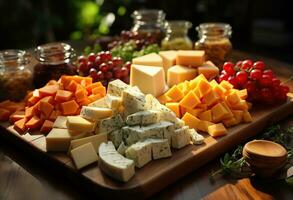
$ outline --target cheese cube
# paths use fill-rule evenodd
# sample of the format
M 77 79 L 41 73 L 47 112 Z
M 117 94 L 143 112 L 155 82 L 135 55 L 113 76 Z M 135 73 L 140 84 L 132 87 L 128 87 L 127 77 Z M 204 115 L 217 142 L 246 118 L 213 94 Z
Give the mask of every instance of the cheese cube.
M 220 103 L 217 104 L 211 108 L 211 110 L 213 118 L 213 122 L 218 122 L 224 119 L 229 117 L 230 115 L 229 111 Z
M 228 91 L 231 89 L 233 89 L 233 85 L 231 84 L 227 81 L 223 80 L 224 81 L 221 81 L 220 85 Z
M 220 96 L 215 92 L 213 90 L 209 90 L 211 91 L 204 96 L 204 100 L 203 100 L 207 106 L 211 106 L 217 103 L 218 101 L 219 99 L 220 101 Z
M 78 147 L 87 143 L 91 143 L 93 146 L 96 152 L 98 153 L 98 150 L 101 143 L 106 142 L 107 142 L 107 133 L 102 133 L 100 134 L 99 134 L 87 137 L 84 138 L 71 140 L 70 145 L 70 149 L 74 149 Z
M 53 128 L 46 137 L 46 145 L 47 151 L 67 151 L 70 145 L 70 140 L 71 142 L 72 137 L 67 129 L 61 129 Z
M 125 150 L 126 152 L 127 147 L 124 143 L 123 141 L 122 141 L 119 146 L 117 150 L 118 153 L 124 156 L 125 154 Z
M 209 121 L 206 121 L 202 120 L 196 125 L 196 129 L 204 132 L 208 132 L 208 127 L 214 124 L 215 123 L 213 123 Z
M 127 115 L 135 113 L 140 111 L 144 111 L 146 107 L 146 95 L 138 91 L 133 89 L 134 88 L 128 88 L 130 89 L 125 89 L 122 93 L 122 104 L 125 109 L 125 115 Z
M 213 91 L 217 93 L 219 97 L 224 98 L 225 96 L 225 94 L 227 91 L 225 88 L 220 85 L 217 85 L 213 87 Z
M 252 122 L 252 118 L 250 114 L 246 109 L 243 113 L 243 121 L 246 122 Z
M 112 110 L 111 108 L 105 108 L 95 107 L 83 106 L 81 110 L 80 115 L 84 118 L 93 121 L 95 121 L 106 118 L 111 116 L 113 111 Z
M 231 108 L 237 110 L 248 110 L 249 107 L 248 106 L 247 102 L 244 100 L 240 100 L 239 102 L 235 104 L 231 104 Z
M 242 110 L 232 110 L 232 112 L 236 120 L 237 125 L 238 124 L 242 122 L 244 113 Z
M 226 98 L 230 105 L 237 104 L 239 102 L 240 102 L 241 99 L 236 91 L 232 91 L 234 92 L 230 92 L 226 97 Z
M 176 84 L 178 84 L 185 81 L 186 80 L 191 80 L 195 78 L 197 74 L 197 69 L 193 68 L 186 67 L 184 66 L 176 65 L 171 67 L 170 67 L 167 72 L 167 82 L 169 87 L 171 87 Z
M 67 124 L 66 126 L 67 118 L 68 117 L 62 116 L 58 116 L 53 124 L 53 128 L 56 128 L 67 129 Z
M 151 53 L 149 54 L 132 59 L 132 64 L 141 65 L 152 66 L 163 67 L 163 59 L 157 54 L 155 53 Z
M 231 127 L 237 124 L 237 121 L 235 117 L 229 117 L 231 118 L 227 118 L 223 120 L 222 119 L 222 123 L 227 127 Z
M 196 128 L 197 126 L 197 125 L 200 121 L 198 118 L 187 112 L 186 112 L 182 118 L 182 119 L 189 128 Z
M 166 103 L 166 107 L 173 111 L 176 115 L 176 117 L 180 118 L 181 116 L 180 112 L 180 108 L 179 103 L 175 102 L 169 102 L 171 103 Z
M 116 80 L 109 82 L 107 89 L 107 94 L 109 94 L 115 96 L 121 97 L 122 93 L 122 90 L 123 92 L 126 88 L 127 89 L 131 87 L 119 79 L 116 79 Z
M 241 90 L 237 90 L 238 96 L 243 100 L 245 100 L 247 97 L 248 96 L 247 89 L 243 89 Z
M 142 111 L 132 114 L 128 116 L 127 116 L 126 120 L 126 124 L 131 126 L 136 125 L 147 125 L 155 123 L 158 121 L 159 121 L 159 117 L 160 113 L 159 111 L 149 110 L 145 110 L 147 111 Z
M 125 152 L 126 158 L 128 158 L 134 161 L 136 167 L 141 168 L 152 160 L 152 145 L 150 142 L 146 141 L 144 142 L 138 142 L 130 146 Z
M 212 137 L 216 137 L 225 135 L 227 134 L 227 130 L 222 123 L 217 123 L 219 124 L 215 124 L 208 127 L 208 132 Z
M 105 97 L 103 97 L 87 105 L 90 107 L 96 107 L 105 108 L 109 108 L 106 102 L 106 101 Z
M 169 139 L 148 139 L 152 146 L 152 156 L 154 160 L 158 159 L 170 157 L 172 155 L 170 147 L 168 140 Z
M 85 132 L 90 132 L 94 131 L 95 127 L 95 123 L 92 122 L 87 120 L 80 116 L 68 116 L 67 119 L 67 125 L 68 129 L 76 131 Z
M 157 96 L 157 100 L 162 104 L 165 104 L 172 101 L 172 99 L 165 94 L 162 95 L 158 97 Z
M 200 80 L 207 81 L 207 80 L 203 74 L 199 74 L 195 79 L 191 80 L 189 85 L 190 89 L 195 89 L 196 88 L 198 83 Z
M 205 60 L 205 52 L 200 50 L 180 50 L 177 52 L 176 63 L 176 64 L 180 65 L 196 67 L 203 64 Z
M 185 108 L 189 108 L 192 109 L 197 106 L 197 105 L 201 103 L 200 99 L 195 95 L 193 91 L 190 91 L 180 102 L 179 104 L 181 104 L 179 105 Z
M 188 133 L 190 136 L 191 140 L 193 144 L 198 144 L 196 145 L 201 144 L 204 142 L 204 137 L 198 133 L 197 133 L 195 129 L 188 129 Z
M 211 121 L 212 121 L 212 114 L 211 110 L 206 110 L 208 111 L 205 111 L 199 114 L 198 117 L 200 120 Z
M 197 85 L 197 87 L 193 90 L 198 90 L 200 97 L 201 98 L 203 97 L 211 91 L 211 87 L 208 81 L 204 80 L 200 80 Z
M 186 111 L 187 112 L 191 114 L 196 117 L 198 117 L 200 113 L 204 112 L 205 110 L 201 108 L 195 108 L 193 109 L 187 108 Z M 186 113 L 182 114 L 183 115 Z
M 170 67 L 176 64 L 177 51 L 170 50 L 168 51 L 160 51 L 159 54 L 161 57 L 163 61 L 163 66 L 165 73 L 166 76 L 167 74 L 167 72 Z
M 198 74 L 202 74 L 209 80 L 213 79 L 214 78 L 219 75 L 219 68 L 214 65 L 211 61 L 208 61 L 206 62 L 202 65 L 198 67 Z
M 146 94 L 151 94 L 155 96 L 159 96 L 163 94 L 166 89 L 165 81 L 165 77 L 164 73 L 163 68 L 150 66 L 138 65 L 133 64 L 131 67 L 130 81 L 130 85 L 133 86 L 138 86 L 141 91 Z
M 173 87 L 166 92 L 166 95 L 172 99 L 173 101 L 177 102 L 181 100 L 184 96 L 184 94 L 175 84 Z
M 190 144 L 190 137 L 188 131 L 188 126 L 185 126 L 181 128 L 174 131 L 174 133 L 172 135 L 172 147 L 178 149 L 182 148 L 187 145 Z
M 96 134 L 103 133 L 109 133 L 115 130 L 122 128 L 123 124 L 124 126 L 124 121 L 121 116 L 122 115 L 117 114 L 109 118 L 104 119 L 100 121 L 96 130 Z
M 92 144 L 90 143 L 86 143 L 72 150 L 71 151 L 71 156 L 77 169 L 80 169 L 90 164 L 98 161 L 98 156 Z
M 120 97 L 115 96 L 108 94 L 106 94 L 105 98 L 105 102 L 107 105 L 107 107 L 115 110 L 119 110 L 117 109 L 121 106 L 122 102 L 122 98 Z

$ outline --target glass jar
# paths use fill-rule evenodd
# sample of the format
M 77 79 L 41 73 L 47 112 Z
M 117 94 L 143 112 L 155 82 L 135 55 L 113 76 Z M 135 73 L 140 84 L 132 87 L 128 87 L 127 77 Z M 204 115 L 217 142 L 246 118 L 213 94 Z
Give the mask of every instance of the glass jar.
M 77 75 L 77 67 L 73 64 L 76 59 L 76 55 L 74 49 L 69 45 L 65 43 L 49 43 L 37 47 L 35 50 L 36 57 L 39 63 L 34 67 L 33 80 L 34 86 L 37 88 L 44 86 L 48 81 L 53 80 L 57 80 L 63 75 Z
M 19 101 L 23 99 L 27 93 L 28 90 L 32 89 L 32 73 L 29 68 L 30 56 L 24 51 L 20 50 L 16 50 L 8 50 L 0 51 L 0 101 L 7 100 L 7 99 L 15 101 Z
M 223 63 L 228 60 L 231 54 L 232 50 L 232 43 L 231 43 L 229 38 L 231 37 L 232 31 L 231 27 L 229 24 L 221 23 L 203 23 L 196 27 L 196 29 L 198 32 L 199 39 L 195 44 L 195 49 L 200 50 L 205 50 L 206 58 L 206 59 L 211 61 L 216 65 L 219 67 L 222 67 Z
M 131 30 L 132 31 L 137 33 L 146 37 L 151 37 L 151 40 L 158 44 L 160 44 L 162 39 L 164 38 L 166 33 L 165 24 L 165 13 L 161 10 L 146 9 L 142 10 L 137 10 L 133 12 L 132 17 L 134 20 L 134 24 Z
M 191 39 L 188 36 L 188 30 L 192 27 L 192 23 L 188 21 L 168 21 L 166 24 L 167 29 L 167 33 L 165 38 L 162 41 L 161 46 L 163 50 L 190 50 L 194 47 L 193 46 Z

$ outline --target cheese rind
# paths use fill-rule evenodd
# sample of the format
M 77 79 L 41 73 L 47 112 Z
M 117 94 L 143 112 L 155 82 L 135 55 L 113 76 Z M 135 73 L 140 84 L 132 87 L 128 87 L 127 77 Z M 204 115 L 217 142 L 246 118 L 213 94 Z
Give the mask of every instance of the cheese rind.
M 90 164 L 98 161 L 98 157 L 96 152 L 92 144 L 93 143 L 86 143 L 72 150 L 71 151 L 71 156 L 77 169 L 80 169 Z
M 151 53 L 149 54 L 132 59 L 132 62 L 133 64 L 142 65 L 152 66 L 163 67 L 163 59 L 158 54 L 154 53 Z
M 47 151 L 67 151 L 70 145 L 70 140 L 71 142 L 72 137 L 69 132 L 68 129 L 63 129 L 53 128 L 46 137 L 46 147 Z
M 146 94 L 151 94 L 155 96 L 159 96 L 163 94 L 166 89 L 165 81 L 165 77 L 164 73 L 163 68 L 150 66 L 137 65 L 133 64 L 131 67 L 130 81 L 130 85 L 133 86 L 138 86 L 141 91 Z
M 93 146 L 96 152 L 98 153 L 98 150 L 101 143 L 106 142 L 107 142 L 107 134 L 105 133 L 101 133 L 99 134 L 83 138 L 72 140 L 71 139 L 70 145 L 70 149 L 74 149 L 78 147 L 87 143 L 91 143 Z
M 83 132 L 90 132 L 94 131 L 95 127 L 95 123 L 92 122 L 80 116 L 68 116 L 67 119 L 67 128 L 71 130 Z
M 197 69 L 183 66 L 177 65 L 170 67 L 167 72 L 167 82 L 169 87 L 173 87 L 172 86 L 180 83 L 185 81 L 186 80 L 190 80 L 194 79 L 197 75 Z
M 84 118 L 92 121 L 96 121 L 102 119 L 107 118 L 111 116 L 113 112 L 111 108 L 92 107 L 87 106 L 83 106 L 81 110 L 81 111 L 80 115 Z

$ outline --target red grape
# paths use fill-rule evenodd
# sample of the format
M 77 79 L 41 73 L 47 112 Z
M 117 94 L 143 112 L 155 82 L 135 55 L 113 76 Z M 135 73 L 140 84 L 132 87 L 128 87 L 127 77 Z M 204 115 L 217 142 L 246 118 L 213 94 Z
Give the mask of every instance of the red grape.
M 87 71 L 92 68 L 94 67 L 94 66 L 93 62 L 89 61 L 85 64 L 87 64 Z
M 235 72 L 234 65 L 234 64 L 230 62 L 225 62 L 223 65 L 223 69 L 228 73 L 226 74 L 233 75 L 234 75 L 236 71 Z
M 280 85 L 280 89 L 282 93 L 287 94 L 289 91 L 289 87 L 285 85 Z
M 95 53 L 90 53 L 88 56 L 88 60 L 93 63 L 95 62 L 96 57 Z
M 130 80 L 130 77 L 128 76 L 126 76 L 122 78 L 122 81 L 128 84 L 129 84 Z
M 118 57 L 113 57 L 112 61 L 115 68 L 116 67 L 121 67 L 123 65 L 123 61 L 122 58 Z
M 275 78 L 273 78 L 272 81 L 272 85 L 275 86 L 279 86 L 281 82 L 280 81 L 279 79 Z
M 124 77 L 128 76 L 129 75 L 129 71 L 127 67 L 122 67 L 120 71 L 121 71 L 121 76 Z
M 239 71 L 238 73 L 237 71 L 236 78 L 241 85 L 242 85 L 247 81 L 248 77 L 247 73 L 244 71 Z
M 89 72 L 90 76 L 96 81 L 98 80 L 97 71 L 95 68 L 91 68 Z
M 250 78 L 253 80 L 259 80 L 260 79 L 262 75 L 262 71 L 258 69 L 253 69 L 250 73 Z
M 240 67 L 242 66 L 242 61 L 238 61 L 235 66 Z
M 122 78 L 121 70 L 120 69 L 114 70 L 116 71 L 113 70 L 114 73 L 114 77 L 118 79 Z
M 78 61 L 79 63 L 84 62 L 88 61 L 87 60 L 86 56 L 82 55 L 78 57 Z
M 227 81 L 229 77 L 229 75 L 227 74 L 221 74 L 219 77 L 219 82 L 223 82 L 221 81 L 226 80 Z
M 88 69 L 87 63 L 83 62 L 82 61 L 79 65 L 79 70 L 83 73 L 84 73 L 88 72 L 89 68 Z
M 112 70 L 114 66 L 113 62 L 111 61 L 109 61 L 107 62 L 108 70 Z
M 262 61 L 257 61 L 253 64 L 253 68 L 256 69 L 264 70 L 265 66 L 264 62 Z
M 106 63 L 102 63 L 99 67 L 100 71 L 104 72 L 104 73 L 108 71 L 108 67 Z
M 102 64 L 101 58 L 98 54 L 98 56 L 96 56 L 95 61 L 94 63 L 96 67 L 97 67 L 101 66 L 99 65 Z
M 241 69 L 246 70 L 246 69 L 250 69 L 252 67 L 253 63 L 251 60 L 244 60 L 242 63 Z
M 228 82 L 232 84 L 234 87 L 234 88 L 238 88 L 238 84 L 237 79 L 235 76 L 231 76 L 228 78 Z
M 247 81 L 246 85 L 245 86 L 245 87 L 249 93 L 253 93 L 256 89 L 256 86 L 254 82 L 252 81 Z
M 104 79 L 104 75 L 102 71 L 98 71 L 97 74 L 97 79 L 99 80 L 103 80 Z
M 266 70 L 265 71 L 264 69 L 263 74 L 267 75 L 271 78 L 274 78 L 275 76 L 272 70 L 268 69 Z
M 270 90 L 267 88 L 262 88 L 261 91 L 261 96 L 264 101 L 266 101 L 266 99 L 271 98 L 272 98 L 272 94 Z
M 270 87 L 272 84 L 272 78 L 268 75 L 262 75 L 262 76 L 259 81 L 261 87 Z
M 112 58 L 112 56 L 110 52 L 108 51 L 101 53 L 100 55 L 102 62 L 106 62 L 111 60 Z
M 109 80 L 113 78 L 113 73 L 109 71 L 107 71 L 104 75 L 107 80 Z
M 131 67 L 131 63 L 132 62 L 128 61 L 124 64 L 124 67 L 127 67 L 130 71 Z

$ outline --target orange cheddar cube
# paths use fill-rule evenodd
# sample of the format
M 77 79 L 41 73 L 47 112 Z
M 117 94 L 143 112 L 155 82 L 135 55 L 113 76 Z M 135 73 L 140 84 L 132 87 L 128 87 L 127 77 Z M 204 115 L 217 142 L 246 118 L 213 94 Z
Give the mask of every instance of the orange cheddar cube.
M 40 101 L 42 102 L 39 103 L 39 107 L 38 108 L 41 113 L 44 114 L 45 117 L 48 118 L 50 117 L 50 115 L 54 108 L 54 106 L 49 103 L 45 102 Z
M 227 130 L 222 123 L 217 123 L 219 124 L 213 124 L 215 125 L 208 126 L 208 131 L 209 135 L 211 135 L 213 137 L 217 137 L 222 136 L 227 134 Z
M 189 128 L 195 128 L 196 130 L 197 125 L 200 121 L 198 118 L 187 112 L 186 112 L 182 118 L 182 119 Z
M 23 111 L 16 111 L 16 112 L 11 115 L 10 114 L 9 120 L 11 124 L 13 124 L 17 121 L 21 119 L 25 118 L 25 112 Z
M 197 89 L 198 91 L 199 89 L 200 98 L 201 98 L 203 97 L 211 91 L 211 87 L 208 81 L 202 80 L 199 81 L 197 86 L 195 90 Z
M 53 105 L 55 103 L 54 100 L 53 96 L 47 96 L 43 98 L 39 101 L 41 102 L 45 102 L 49 103 Z
M 208 61 L 206 62 L 202 65 L 198 67 L 198 74 L 202 74 L 209 80 L 213 79 L 214 78 L 219 75 L 219 68 L 214 65 L 211 61 Z
M 89 93 L 92 93 L 92 89 L 99 87 L 103 87 L 102 83 L 100 82 L 96 82 L 94 83 L 93 83 L 87 86 L 86 88 Z
M 90 103 L 95 101 L 101 98 L 102 96 L 102 95 L 98 93 L 99 94 L 93 94 L 87 97 L 89 98 L 87 98 L 90 102 Z M 82 101 L 80 102 L 84 103 L 87 103 L 87 100 L 85 99 Z
M 206 121 L 210 121 L 210 123 L 213 119 L 212 118 L 212 114 L 211 110 L 206 110 L 208 111 L 205 111 L 199 114 L 198 117 L 200 120 Z
M 188 111 L 186 110 L 190 110 L 186 108 L 180 106 L 180 112 L 181 116 L 185 116 L 183 115 Z
M 75 92 L 77 88 L 78 84 L 79 83 L 77 83 L 73 80 L 72 79 L 66 87 L 65 86 L 66 90 L 72 91 L 70 92 Z
M 38 90 L 39 92 L 40 97 L 50 96 L 54 96 L 56 93 L 58 89 L 59 91 L 60 87 L 59 85 L 48 85 L 46 86 L 45 86 L 41 88 Z
M 27 104 L 30 106 L 34 105 L 41 99 L 39 97 L 32 96 L 28 99 Z
M 157 96 L 157 100 L 162 104 L 165 104 L 172 101 L 172 99 L 165 94 L 162 95 L 158 97 Z
M 213 121 L 213 122 L 217 122 L 215 123 L 219 122 L 224 119 L 228 117 L 229 115 L 230 117 L 230 114 L 228 110 L 220 103 L 217 104 L 211 108 L 212 115 Z
M 227 91 L 225 88 L 220 85 L 216 85 L 213 87 L 213 91 L 217 93 L 219 97 L 224 98 Z
M 211 106 L 217 103 L 220 98 L 218 94 L 212 90 L 209 90 L 211 91 L 204 96 L 204 102 L 208 105 L 206 106 Z
M 61 110 L 63 115 L 74 115 L 77 111 L 79 107 L 79 106 L 76 102 L 75 100 L 70 100 L 72 101 L 68 101 L 60 104 Z
M 241 123 L 243 119 L 243 114 L 245 113 L 241 110 L 232 110 L 232 112 L 236 120 L 237 124 Z
M 26 122 L 25 126 L 30 130 L 39 130 L 42 125 L 43 121 L 43 120 L 38 117 L 38 116 L 34 116 L 27 122 Z
M 185 66 L 189 66 L 196 67 L 203 64 L 205 60 L 205 52 L 200 50 L 179 50 L 178 52 L 177 50 L 176 64 Z
M 241 90 L 237 90 L 238 96 L 243 100 L 245 100 L 247 97 L 248 96 L 247 89 L 243 89 Z
M 93 89 L 92 90 L 92 94 L 96 94 L 94 95 L 99 94 L 102 96 L 105 96 L 106 94 L 106 88 L 104 86 L 101 86 L 97 87 Z
M 23 118 L 19 120 L 14 123 L 13 129 L 15 130 L 20 134 L 24 134 L 27 130 L 26 124 L 25 126 L 27 119 L 25 118 Z
M 195 95 L 193 91 L 190 91 L 180 102 L 180 104 L 179 102 L 180 106 L 187 108 L 193 109 L 195 107 L 199 104 L 201 103 L 200 99 Z
M 243 112 L 243 121 L 246 122 L 252 122 L 252 117 L 248 111 L 246 110 L 244 111 Z
M 76 101 L 79 102 L 85 99 L 86 97 L 87 99 L 87 91 L 84 89 L 77 89 L 77 91 L 75 93 Z
M 195 107 L 198 108 L 199 108 L 203 110 L 204 111 L 206 111 L 208 107 L 206 103 L 203 103 L 199 104 Z
M 197 108 L 193 109 L 187 108 L 186 111 L 187 112 L 191 114 L 196 117 L 198 117 L 200 113 L 204 112 L 204 109 L 200 108 Z
M 59 115 L 60 116 L 61 116 L 61 112 L 58 110 L 53 110 L 50 115 L 48 119 L 51 121 L 55 121 Z
M 208 132 L 208 127 L 212 125 L 213 125 L 215 124 L 209 121 L 200 120 L 200 121 L 197 125 L 196 129 L 200 131 L 207 132 Z
M 191 80 L 190 81 L 189 86 L 191 89 L 195 89 L 196 88 L 198 83 L 200 80 L 207 81 L 207 80 L 203 74 L 199 74 L 195 79 Z
M 171 101 L 178 102 L 182 99 L 183 99 L 184 95 L 184 94 L 175 84 L 171 89 L 169 89 L 166 93 L 167 96 L 173 100 Z
M 171 103 L 166 103 L 166 107 L 167 107 L 175 113 L 178 118 L 182 117 L 181 116 L 180 112 L 180 108 L 179 103 L 175 102 L 169 102 Z
M 224 88 L 228 91 L 231 89 L 233 89 L 233 85 L 231 84 L 227 81 L 223 80 L 222 82 L 221 80 L 220 86 L 222 86 Z
M 231 118 L 227 118 L 223 120 L 222 119 L 222 123 L 227 127 L 231 127 L 237 124 L 237 121 L 235 117 L 229 117 Z
M 239 102 L 235 104 L 231 104 L 231 108 L 237 110 L 248 110 L 248 105 L 246 101 L 244 100 L 240 100 Z
M 53 122 L 48 120 L 45 120 L 45 121 L 42 126 L 40 130 L 41 133 L 47 134 L 51 131 L 53 126 Z
M 69 101 L 73 95 L 73 93 L 69 91 L 63 90 L 57 90 L 56 96 L 55 97 L 55 101 L 60 102 Z
M 226 98 L 230 105 L 237 104 L 239 102 L 240 102 L 241 99 L 236 91 L 232 91 L 234 92 L 230 92 L 226 97 Z
M 213 88 L 219 85 L 215 79 L 214 78 L 211 82 L 210 80 L 210 84 L 212 88 Z

